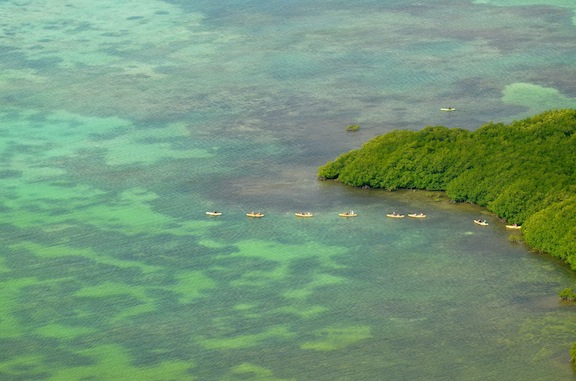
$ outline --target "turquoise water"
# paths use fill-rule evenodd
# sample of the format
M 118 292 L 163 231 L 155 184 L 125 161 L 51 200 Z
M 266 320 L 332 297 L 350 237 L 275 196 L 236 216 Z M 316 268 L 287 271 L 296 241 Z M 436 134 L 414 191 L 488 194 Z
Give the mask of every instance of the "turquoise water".
M 568 352 L 576 330 L 575 307 L 558 302 L 557 291 L 574 284 L 574 275 L 558 262 L 514 242 L 503 223 L 476 206 L 451 204 L 440 195 L 428 192 L 360 190 L 316 180 L 316 167 L 375 136 L 394 129 L 418 129 L 435 124 L 473 129 L 488 121 L 510 121 L 552 108 L 574 107 L 576 96 L 575 4 L 571 1 L 311 1 L 101 1 L 1 1 L 2 29 L 0 36 L 0 185 L 0 285 L 3 295 L 0 313 L 0 379 L 5 380 L 515 380 L 574 380 Z M 427 212 L 427 219 L 389 219 L 386 212 Z M 294 211 L 314 211 L 311 219 L 295 219 Z M 264 219 L 248 219 L 245 212 L 263 210 Z M 357 218 L 339 218 L 338 213 L 353 208 Z M 473 218 L 488 218 L 489 227 L 474 226 Z M 206 217 L 205 210 L 223 210 L 221 218 Z M 361 130 L 347 134 L 346 125 L 360 123 Z M 450 114 L 438 110 L 448 105 L 458 109 Z

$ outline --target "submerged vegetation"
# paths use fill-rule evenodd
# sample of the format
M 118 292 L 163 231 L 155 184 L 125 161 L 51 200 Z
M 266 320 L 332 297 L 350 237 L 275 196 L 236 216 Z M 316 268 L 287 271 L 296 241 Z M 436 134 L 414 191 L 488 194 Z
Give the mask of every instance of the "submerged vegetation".
M 409 189 L 443 190 L 450 199 L 459 202 L 471 202 L 485 207 L 510 223 L 521 224 L 525 242 L 533 248 L 559 258 L 576 270 L 576 109 L 550 111 L 509 124 L 489 123 L 472 132 L 467 130 L 440 126 L 429 126 L 420 131 L 397 130 L 375 138 L 364 144 L 362 148 L 344 154 L 319 168 L 319 177 L 326 179 L 336 179 L 351 186 L 380 188 L 388 190 Z
M 351 124 L 346 127 L 346 131 L 352 132 L 354 131 L 358 131 L 360 129 L 360 125 L 358 124 Z

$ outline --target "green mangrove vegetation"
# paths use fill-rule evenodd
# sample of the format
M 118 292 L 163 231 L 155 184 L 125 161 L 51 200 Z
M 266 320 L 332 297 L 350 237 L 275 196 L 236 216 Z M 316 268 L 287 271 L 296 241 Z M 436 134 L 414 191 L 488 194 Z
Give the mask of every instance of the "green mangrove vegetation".
M 521 224 L 525 242 L 533 248 L 559 258 L 576 271 L 576 109 L 561 109 L 546 112 L 508 124 L 500 123 L 488 123 L 474 131 L 440 126 L 429 126 L 419 131 L 397 130 L 377 137 L 364 144 L 362 148 L 348 152 L 319 168 L 319 177 L 323 179 L 335 179 L 351 186 L 380 188 L 388 190 L 405 189 L 437 190 L 445 191 L 448 197 L 457 202 L 469 202 L 483 206 L 510 223 Z
M 569 288 L 566 288 L 564 289 L 558 293 L 558 295 L 562 300 L 569 301 L 575 301 L 576 299 L 576 294 L 573 289 Z

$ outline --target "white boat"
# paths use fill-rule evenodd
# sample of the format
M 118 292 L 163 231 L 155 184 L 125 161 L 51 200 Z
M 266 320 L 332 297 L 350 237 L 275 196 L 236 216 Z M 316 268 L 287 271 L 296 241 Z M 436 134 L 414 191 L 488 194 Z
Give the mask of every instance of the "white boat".
M 452 112 L 450 111 L 455 111 L 456 109 L 452 107 L 448 107 L 444 108 L 440 108 L 441 111 Z
M 386 214 L 387 217 L 394 218 L 402 218 L 406 217 L 402 214 L 399 214 L 395 212 L 391 213 Z
M 421 213 L 411 213 L 407 215 L 409 216 L 407 217 L 416 218 L 425 218 L 426 216 L 425 214 Z
M 247 217 L 256 218 L 260 218 L 264 217 L 264 214 L 260 212 L 251 212 L 246 214 Z
M 207 210 L 206 215 L 211 216 L 220 216 L 224 213 L 221 212 L 215 211 L 208 211 Z
M 488 226 L 489 225 L 487 221 L 485 220 L 474 220 L 474 223 L 480 225 L 484 226 Z
M 355 212 L 351 210 L 351 211 L 346 212 L 342 213 L 339 213 L 339 216 L 342 217 L 355 217 L 357 216 L 357 212 L 356 214 Z
M 313 214 L 310 212 L 298 212 L 294 214 L 296 215 L 294 216 L 299 217 L 313 217 Z

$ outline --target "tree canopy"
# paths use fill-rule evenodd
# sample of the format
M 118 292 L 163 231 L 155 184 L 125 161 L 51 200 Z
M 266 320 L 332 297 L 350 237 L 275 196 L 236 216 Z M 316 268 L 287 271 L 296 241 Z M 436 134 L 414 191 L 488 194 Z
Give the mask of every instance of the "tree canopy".
M 336 179 L 348 185 L 359 187 L 365 186 L 394 190 L 403 188 L 446 191 L 447 196 L 458 202 L 471 202 L 485 207 L 510 223 L 521 224 L 526 242 L 532 247 L 562 259 L 576 271 L 576 109 L 551 110 L 510 124 L 488 123 L 473 132 L 464 129 L 439 126 L 429 126 L 419 131 L 397 130 L 375 138 L 364 144 L 361 149 L 348 152 L 319 168 L 319 178 Z

